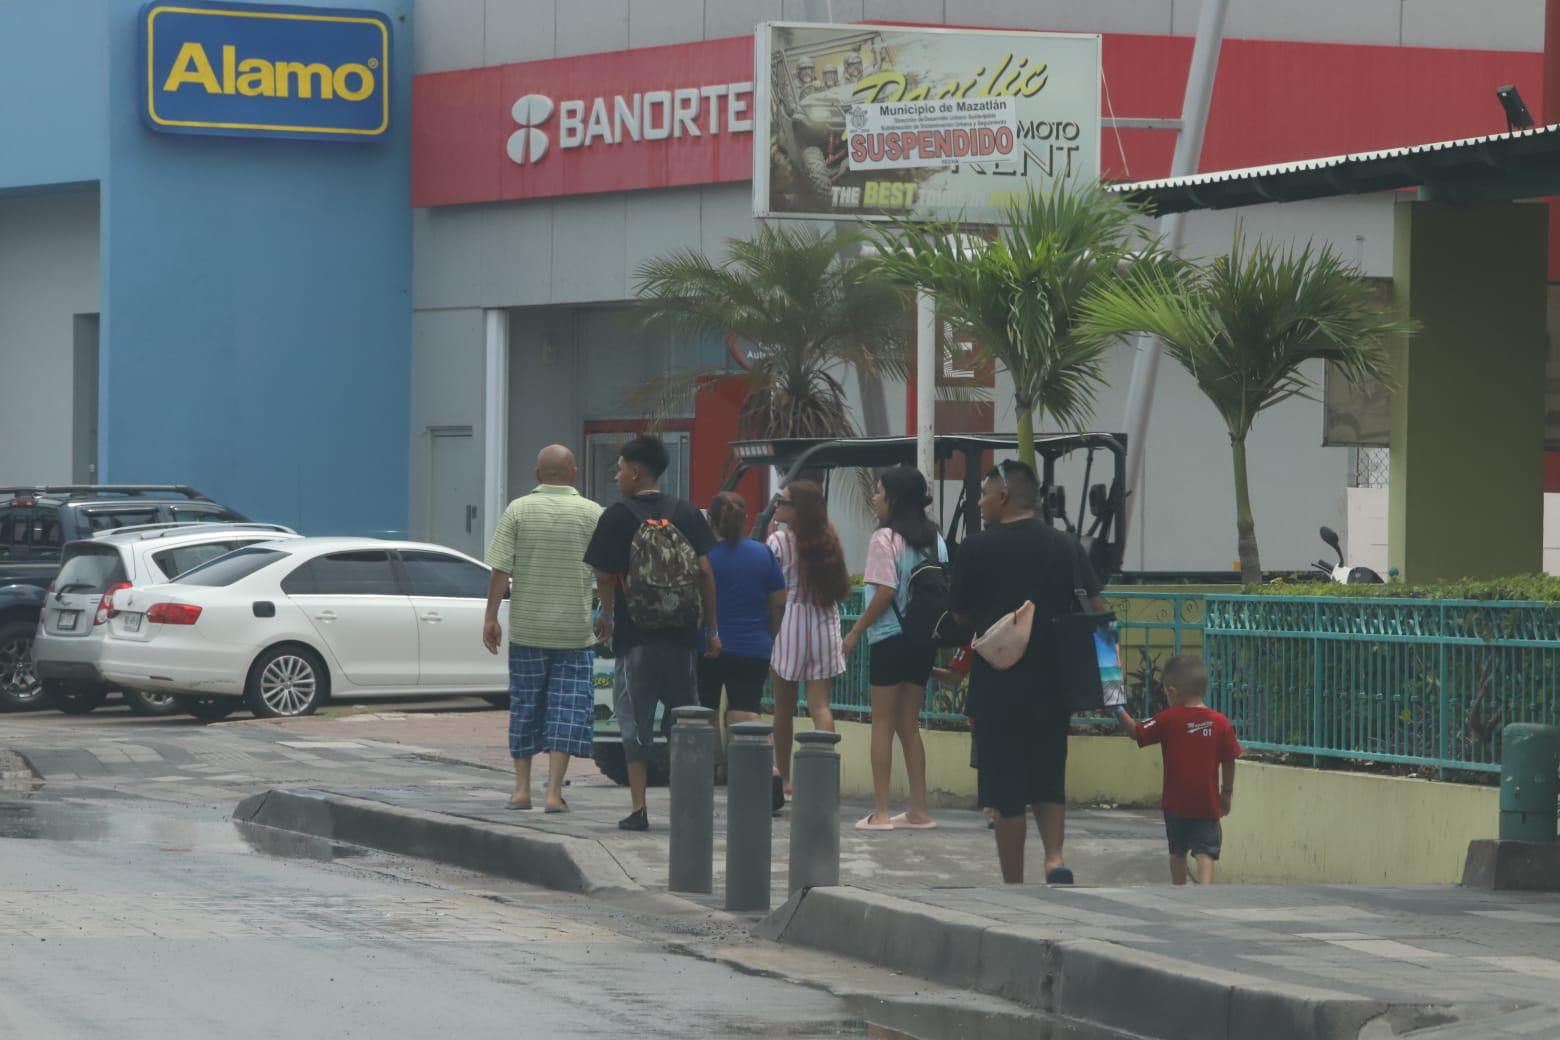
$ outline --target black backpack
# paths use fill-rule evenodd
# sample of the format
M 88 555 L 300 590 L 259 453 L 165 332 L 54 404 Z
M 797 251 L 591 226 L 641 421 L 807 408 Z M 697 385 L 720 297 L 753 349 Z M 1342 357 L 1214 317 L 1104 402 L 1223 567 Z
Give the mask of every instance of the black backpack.
M 929 556 L 914 567 L 906 582 L 908 597 L 904 611 L 900 610 L 896 599 L 894 609 L 904 635 L 918 643 L 928 643 L 937 648 L 954 648 L 963 646 L 969 641 L 971 633 L 955 621 L 949 609 L 951 582 L 949 567 L 937 560 L 935 547 Z

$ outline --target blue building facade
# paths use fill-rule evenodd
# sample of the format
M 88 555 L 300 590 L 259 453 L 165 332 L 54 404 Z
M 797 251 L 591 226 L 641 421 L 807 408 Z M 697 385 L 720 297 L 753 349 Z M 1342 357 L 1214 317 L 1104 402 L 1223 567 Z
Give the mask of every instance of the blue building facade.
M 412 244 L 409 180 L 412 0 L 379 0 L 353 6 L 380 15 L 389 29 L 387 56 L 373 58 L 389 95 L 388 125 L 381 136 L 351 141 L 158 133 L 145 117 L 148 77 L 141 39 L 146 10 L 140 0 L 13 0 L 0 16 L 0 141 L 0 270 L 21 272 L 0 294 L 0 460 L 0 484 L 82 479 L 81 459 L 90 454 L 96 483 L 187 483 L 254 517 L 293 525 L 308 533 L 372 533 L 407 530 Z M 61 303 L 47 289 L 83 280 L 81 252 L 56 249 L 49 220 L 30 219 L 53 205 L 88 209 L 97 193 L 96 349 L 83 351 L 80 301 Z M 96 423 L 71 422 L 72 396 L 95 377 Z M 75 471 L 58 441 L 93 436 L 92 453 L 74 444 Z M 73 342 L 75 365 L 62 365 L 57 353 Z M 42 410 L 63 417 L 36 429 Z

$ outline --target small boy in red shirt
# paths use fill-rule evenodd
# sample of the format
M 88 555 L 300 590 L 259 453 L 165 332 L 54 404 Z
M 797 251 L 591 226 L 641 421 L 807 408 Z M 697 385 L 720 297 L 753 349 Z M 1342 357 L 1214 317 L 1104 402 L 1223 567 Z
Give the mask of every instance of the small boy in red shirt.
M 1124 707 L 1116 709 L 1119 722 L 1141 747 L 1162 744 L 1164 778 L 1161 804 L 1168 838 L 1172 884 L 1183 885 L 1187 882 L 1187 853 L 1195 857 L 1198 883 L 1213 884 L 1215 863 L 1220 857 L 1222 841 L 1221 817 L 1231 812 L 1236 758 L 1243 753 L 1227 716 L 1203 705 L 1208 682 L 1206 668 L 1200 656 L 1188 653 L 1174 656 L 1164 667 L 1161 683 L 1171 706 L 1142 723 L 1133 720 Z

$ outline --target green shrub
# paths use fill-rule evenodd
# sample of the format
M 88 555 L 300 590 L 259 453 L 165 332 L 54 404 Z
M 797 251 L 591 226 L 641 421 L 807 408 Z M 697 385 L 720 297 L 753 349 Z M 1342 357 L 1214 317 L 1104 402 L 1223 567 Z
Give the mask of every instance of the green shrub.
M 1341 598 L 1371 597 L 1490 601 L 1514 601 L 1560 603 L 1560 578 L 1542 573 L 1485 580 L 1466 579 L 1425 585 L 1390 583 L 1379 585 L 1346 585 L 1317 581 L 1288 581 L 1246 587 L 1249 594 Z

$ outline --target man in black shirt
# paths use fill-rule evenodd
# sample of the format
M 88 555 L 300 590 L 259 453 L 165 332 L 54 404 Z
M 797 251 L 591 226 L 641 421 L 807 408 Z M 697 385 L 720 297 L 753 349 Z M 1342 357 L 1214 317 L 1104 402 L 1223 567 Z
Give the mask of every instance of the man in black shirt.
M 1072 873 L 1065 865 L 1065 773 L 1071 710 L 1066 697 L 1048 682 L 1053 666 L 1053 618 L 1079 609 L 1073 591 L 1081 585 L 1096 609 L 1103 609 L 1099 583 L 1079 539 L 1039 519 L 1039 487 L 1034 469 L 1020 461 L 1007 461 L 992 469 L 983 483 L 980 506 L 986 527 L 961 545 L 954 570 L 949 603 L 957 620 L 979 632 L 1030 600 L 1035 606 L 1030 642 L 1024 656 L 1010 669 L 999 672 L 976 654 L 972 670 L 967 706 L 978 754 L 979 803 L 996 811 L 995 833 L 1004 882 L 1023 882 L 1026 812 L 1033 810 L 1045 852 L 1047 883 L 1072 883 Z
M 633 812 L 618 824 L 624 830 L 648 830 L 645 796 L 647 784 L 646 759 L 654 742 L 654 715 L 657 703 L 663 703 L 667 718 L 674 707 L 697 703 L 696 671 L 699 623 L 668 627 L 652 627 L 636 624 L 618 587 L 633 563 L 631 551 L 636 535 L 647 522 L 669 521 L 697 555 L 699 599 L 708 634 L 704 651 L 713 656 L 720 652 L 713 573 L 706 557 L 716 541 L 701 512 L 687 501 L 660 493 L 658 483 L 670 460 L 661 439 L 644 435 L 625 444 L 618 461 L 617 485 L 625 500 L 604 510 L 583 560 L 596 570 L 601 613 L 596 622 L 598 640 L 612 638 L 615 654 L 614 701 L 628 772 Z

